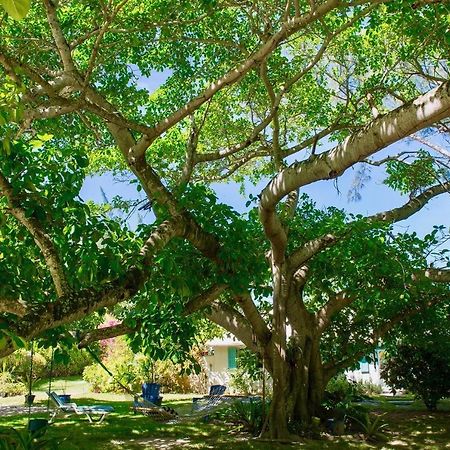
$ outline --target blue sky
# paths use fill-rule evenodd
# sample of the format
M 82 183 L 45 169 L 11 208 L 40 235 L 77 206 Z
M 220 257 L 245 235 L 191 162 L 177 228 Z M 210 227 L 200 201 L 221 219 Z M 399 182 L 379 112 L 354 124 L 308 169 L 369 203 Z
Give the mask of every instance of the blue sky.
M 306 193 L 321 207 L 334 206 L 355 214 L 369 215 L 400 206 L 409 199 L 393 191 L 382 183 L 382 177 L 380 171 L 372 171 L 372 178 L 360 192 L 362 199 L 356 202 L 348 200 L 348 192 L 354 179 L 356 170 L 350 167 L 337 181 L 337 187 L 334 181 L 321 181 L 305 187 L 301 191 Z M 400 231 L 415 231 L 421 236 L 431 231 L 434 224 L 450 226 L 450 199 L 449 194 L 444 194 L 432 200 L 419 212 L 409 219 L 399 223 L 396 228 Z M 126 198 L 138 198 L 139 194 L 136 190 L 136 185 L 129 185 L 123 182 L 114 181 L 112 176 L 107 174 L 99 177 L 87 178 L 81 192 L 81 197 L 85 200 L 92 200 L 96 202 L 103 202 L 102 188 L 110 200 L 115 195 L 120 195 Z M 234 207 L 237 211 L 242 212 L 246 210 L 245 204 L 250 194 L 257 195 L 268 182 L 264 181 L 255 186 L 248 183 L 245 187 L 245 196 L 239 192 L 239 185 L 235 183 L 214 184 L 214 188 L 220 200 Z M 151 220 L 151 217 L 147 216 L 145 221 Z M 137 220 L 135 216 L 132 225 Z
M 360 192 L 362 199 L 356 202 L 349 202 L 348 193 L 356 174 L 356 168 L 350 168 L 336 181 L 319 181 L 301 190 L 311 196 L 319 207 L 334 206 L 356 214 L 368 215 L 400 206 L 409 199 L 393 191 L 382 183 L 384 177 L 382 171 L 375 168 L 371 171 L 372 178 Z M 400 231 L 415 231 L 421 236 L 431 231 L 434 224 L 450 226 L 450 194 L 444 194 L 428 203 L 429 204 L 411 218 L 398 224 L 396 228 Z M 136 185 L 115 182 L 112 176 L 106 175 L 87 179 L 81 192 L 81 197 L 85 200 L 92 200 L 96 202 L 103 202 L 101 187 L 109 199 L 116 195 L 121 195 L 126 198 L 137 198 Z M 256 187 L 248 183 L 245 187 L 245 196 L 240 194 L 238 185 L 234 183 L 214 185 L 216 191 L 220 200 L 234 207 L 238 212 L 246 211 L 245 204 L 250 194 L 257 195 L 268 181 L 262 181 Z M 140 88 L 145 89 L 150 93 L 154 92 L 170 75 L 169 71 L 163 72 L 154 72 L 149 78 L 138 74 L 137 84 Z M 412 143 L 400 142 L 385 149 L 381 154 L 386 155 L 389 151 L 397 153 L 408 148 L 410 151 Z M 151 216 L 147 216 L 145 220 L 151 220 Z M 132 219 L 132 225 L 136 222 L 136 218 Z

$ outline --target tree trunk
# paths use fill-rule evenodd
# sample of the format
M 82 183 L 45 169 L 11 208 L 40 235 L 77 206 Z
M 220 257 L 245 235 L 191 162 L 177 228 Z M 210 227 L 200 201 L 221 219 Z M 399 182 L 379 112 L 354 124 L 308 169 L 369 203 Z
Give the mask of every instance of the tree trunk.
M 285 439 L 290 437 L 289 425 L 308 425 L 313 417 L 319 414 L 321 404 L 324 394 L 325 386 L 319 351 L 318 342 L 309 338 L 304 340 L 303 345 L 296 347 L 286 361 L 279 359 L 272 362 L 273 370 L 273 392 L 269 417 L 269 425 L 268 434 L 271 439 Z

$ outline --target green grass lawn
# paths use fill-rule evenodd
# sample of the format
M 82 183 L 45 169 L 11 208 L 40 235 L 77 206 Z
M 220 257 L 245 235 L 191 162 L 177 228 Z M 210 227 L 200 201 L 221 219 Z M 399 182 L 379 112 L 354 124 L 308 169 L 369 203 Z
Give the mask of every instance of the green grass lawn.
M 164 394 L 164 404 L 174 407 L 184 417 L 180 423 L 157 423 L 142 415 L 134 415 L 130 408 L 132 398 L 125 399 L 123 395 L 107 394 L 91 394 L 85 397 L 76 399 L 77 404 L 109 404 L 115 407 L 115 412 L 110 414 L 102 425 L 89 424 L 85 417 L 73 415 L 66 418 L 58 418 L 48 431 L 47 435 L 62 441 L 58 447 L 63 450 L 84 449 L 219 449 L 227 450 L 240 449 L 250 449 L 261 450 L 299 448 L 315 450 L 324 449 L 367 449 L 371 448 L 400 449 L 450 449 L 450 400 L 442 402 L 440 411 L 433 413 L 427 412 L 421 403 L 417 402 L 407 407 L 395 407 L 384 401 L 376 408 L 376 412 L 387 411 L 385 421 L 389 423 L 388 442 L 383 444 L 374 444 L 366 443 L 357 436 L 330 437 L 326 440 L 305 440 L 292 444 L 279 444 L 259 441 L 246 434 L 237 432 L 232 426 L 221 423 L 204 423 L 193 418 L 189 420 L 192 396 Z M 24 428 L 27 424 L 27 416 L 0 417 L 0 432 L 7 430 L 11 427 Z M 33 414 L 33 417 L 46 417 L 42 414 Z

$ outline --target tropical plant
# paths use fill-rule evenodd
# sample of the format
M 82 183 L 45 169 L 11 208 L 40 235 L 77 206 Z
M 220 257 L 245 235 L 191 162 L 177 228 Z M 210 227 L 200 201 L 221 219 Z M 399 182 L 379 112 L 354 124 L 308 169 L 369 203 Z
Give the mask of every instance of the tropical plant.
M 165 392 L 183 393 L 192 392 L 190 380 L 189 376 L 183 372 L 183 365 L 177 365 L 170 361 L 154 361 L 149 357 L 141 353 L 134 354 L 123 337 L 119 337 L 109 341 L 107 345 L 102 346 L 103 350 L 101 360 L 103 363 L 113 375 L 112 377 L 99 363 L 94 363 L 84 368 L 83 373 L 83 379 L 89 383 L 91 388 L 95 392 L 123 392 L 125 386 L 133 392 L 140 392 L 142 383 L 154 380 L 161 384 Z
M 255 436 L 260 434 L 265 420 L 267 417 L 269 410 L 269 404 L 267 401 L 265 405 L 260 399 L 255 399 L 251 398 L 247 401 L 241 401 L 239 400 L 234 402 L 219 413 L 219 417 L 224 420 L 232 423 L 238 426 L 239 429 L 243 431 L 248 432 Z
M 9 432 L 4 432 L 0 433 L 0 450 L 57 450 L 62 448 L 61 446 L 62 442 L 67 439 L 58 440 L 51 438 L 45 436 L 47 429 L 42 427 L 39 431 L 33 432 L 26 430 L 18 430 L 12 427 Z
M 382 422 L 382 418 L 387 414 L 371 414 L 366 412 L 356 417 L 351 417 L 351 420 L 355 421 L 360 426 L 366 440 L 371 441 L 386 441 L 388 437 L 384 434 L 384 430 L 388 427 L 387 423 Z
M 9 357 L 6 365 L 13 378 L 17 381 L 20 381 L 27 389 L 34 386 L 36 382 L 48 375 L 48 362 L 44 355 L 36 351 L 32 354 L 30 349 L 20 349 Z M 32 363 L 32 373 L 30 373 L 31 365 Z

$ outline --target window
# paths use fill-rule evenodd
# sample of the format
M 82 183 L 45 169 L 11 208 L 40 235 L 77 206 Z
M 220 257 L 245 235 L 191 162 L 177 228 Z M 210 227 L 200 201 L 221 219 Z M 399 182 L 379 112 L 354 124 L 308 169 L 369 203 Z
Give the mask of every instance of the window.
M 365 357 L 361 359 L 359 365 L 360 363 L 360 367 L 361 373 L 366 374 L 370 373 L 369 372 L 369 363 L 366 359 Z
M 237 365 L 237 348 L 229 347 L 228 348 L 228 369 L 236 369 Z

